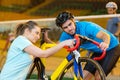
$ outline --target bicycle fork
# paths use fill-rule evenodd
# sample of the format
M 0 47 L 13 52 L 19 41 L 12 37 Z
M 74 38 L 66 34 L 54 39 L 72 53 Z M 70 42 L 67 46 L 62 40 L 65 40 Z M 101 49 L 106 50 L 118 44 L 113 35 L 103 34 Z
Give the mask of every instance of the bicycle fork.
M 74 67 L 74 72 L 75 76 L 74 74 L 74 79 L 77 80 L 78 74 L 80 74 L 79 78 L 80 76 L 80 80 L 83 80 L 83 72 L 81 63 L 78 62 L 78 60 L 80 57 L 80 53 L 76 50 L 74 50 L 73 53 L 75 55 L 74 64 L 73 63 Z

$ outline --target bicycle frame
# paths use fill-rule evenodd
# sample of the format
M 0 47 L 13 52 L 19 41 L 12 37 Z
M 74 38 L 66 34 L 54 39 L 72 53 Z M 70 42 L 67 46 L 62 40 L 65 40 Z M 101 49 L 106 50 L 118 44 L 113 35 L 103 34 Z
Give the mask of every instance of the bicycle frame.
M 61 63 L 58 67 L 52 74 L 50 77 L 51 80 L 56 80 L 60 74 L 63 70 L 64 68 L 73 58 L 72 54 L 68 54 L 67 56 Z M 45 49 L 55 46 L 57 44 L 44 43 L 41 47 L 41 49 L 45 50 Z M 74 80 L 77 80 L 76 76 L 74 74 Z M 80 56 L 80 54 L 76 54 L 79 55 L 79 56 L 76 57 L 80 57 Z M 78 60 L 78 59 L 79 58 L 75 59 Z M 77 66 L 76 64 L 75 66 Z M 76 72 L 76 74 L 77 74 L 77 73 Z
M 68 56 L 67 56 L 53 73 L 51 76 L 51 77 L 50 76 L 51 80 L 56 80 L 58 77 L 63 70 L 65 66 L 67 65 L 73 58 L 72 54 L 68 54 Z M 76 58 L 76 60 L 74 59 L 74 62 L 75 64 L 74 64 L 74 73 L 76 74 L 74 75 L 74 80 L 77 80 L 77 75 L 78 73 L 77 70 L 75 68 L 78 67 L 77 62 L 78 62 L 78 59 L 80 56 L 79 52 L 77 52 L 76 50 L 73 51 L 74 55 L 76 55 L 75 59 Z M 45 43 L 41 46 L 41 49 L 45 50 L 46 49 L 55 46 L 56 44 Z M 81 71 L 79 73 L 81 74 L 81 78 L 83 78 L 83 74 L 82 74 L 82 68 L 78 68 L 81 69 L 79 71 Z M 77 42 L 77 46 L 74 47 L 77 48 L 79 46 L 79 41 Z M 81 67 L 81 65 L 78 66 Z M 77 53 L 77 54 L 76 53 Z M 77 62 L 76 61 L 77 61 Z M 82 80 L 82 79 L 81 80 Z
M 59 66 L 53 73 L 50 78 L 52 79 L 50 80 L 56 80 L 59 76 L 60 74 L 63 70 L 66 65 L 72 60 L 73 60 L 73 55 L 72 54 L 68 54 L 68 55 L 62 62 Z M 75 75 L 74 76 L 74 80 L 77 80 L 77 72 L 75 72 L 75 69 L 74 71 Z M 77 66 L 78 65 L 74 65 L 75 68 L 74 69 L 76 68 Z M 79 60 L 77 59 L 75 60 L 75 58 L 74 60 L 76 63 L 76 60 Z M 82 71 L 81 70 L 83 69 L 80 69 L 81 73 Z M 77 55 L 78 55 L 78 54 L 77 53 Z M 79 55 L 80 57 L 80 54 Z M 79 57 L 78 56 L 78 58 L 79 58 Z M 83 76 L 82 75 L 82 77 L 83 77 Z

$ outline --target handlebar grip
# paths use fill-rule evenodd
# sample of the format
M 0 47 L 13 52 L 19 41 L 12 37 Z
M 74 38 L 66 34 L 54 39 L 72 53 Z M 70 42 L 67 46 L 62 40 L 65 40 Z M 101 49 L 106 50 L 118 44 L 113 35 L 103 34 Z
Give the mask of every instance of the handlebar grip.
M 103 50 L 101 56 L 97 57 L 94 57 L 93 60 L 97 60 L 98 61 L 104 58 L 106 54 L 106 50 Z M 91 42 L 99 47 L 100 45 L 101 44 L 95 41 L 93 41 Z

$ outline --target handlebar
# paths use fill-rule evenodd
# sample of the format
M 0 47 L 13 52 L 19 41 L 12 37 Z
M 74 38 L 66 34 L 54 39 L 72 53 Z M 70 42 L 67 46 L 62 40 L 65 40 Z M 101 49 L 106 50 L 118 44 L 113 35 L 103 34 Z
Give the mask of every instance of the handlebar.
M 78 35 L 75 35 L 74 37 L 76 41 L 76 45 L 72 48 L 71 48 L 67 46 L 63 47 L 67 49 L 67 51 L 71 51 L 70 52 L 75 50 L 79 47 L 80 43 L 80 39 Z
M 80 43 L 80 39 L 86 40 L 89 41 L 94 44 L 98 46 L 99 48 L 100 45 L 101 44 L 87 37 L 79 35 L 75 35 L 74 37 L 76 40 L 76 44 L 73 48 L 65 47 L 67 50 L 68 51 L 73 51 L 77 49 L 79 47 Z M 98 61 L 104 58 L 106 54 L 106 50 L 103 50 L 101 56 L 92 58 L 95 60 L 99 60 Z
M 103 50 L 101 56 L 97 57 L 94 57 L 93 59 L 98 61 L 99 60 L 100 60 L 104 58 L 106 54 L 106 50 Z M 101 44 L 97 42 L 92 40 L 92 43 L 98 46 L 99 48 L 100 45 Z

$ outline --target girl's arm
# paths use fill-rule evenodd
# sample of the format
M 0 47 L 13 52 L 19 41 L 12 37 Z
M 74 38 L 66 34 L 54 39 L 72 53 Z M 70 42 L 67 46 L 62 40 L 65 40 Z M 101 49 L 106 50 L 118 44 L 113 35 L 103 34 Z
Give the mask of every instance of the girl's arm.
M 51 48 L 44 50 L 43 50 L 38 47 L 34 45 L 31 45 L 25 48 L 24 51 L 36 57 L 48 57 L 52 55 L 58 51 L 65 46 L 73 46 L 74 42 L 74 40 L 72 39 L 68 40 L 66 40 L 62 42 Z

